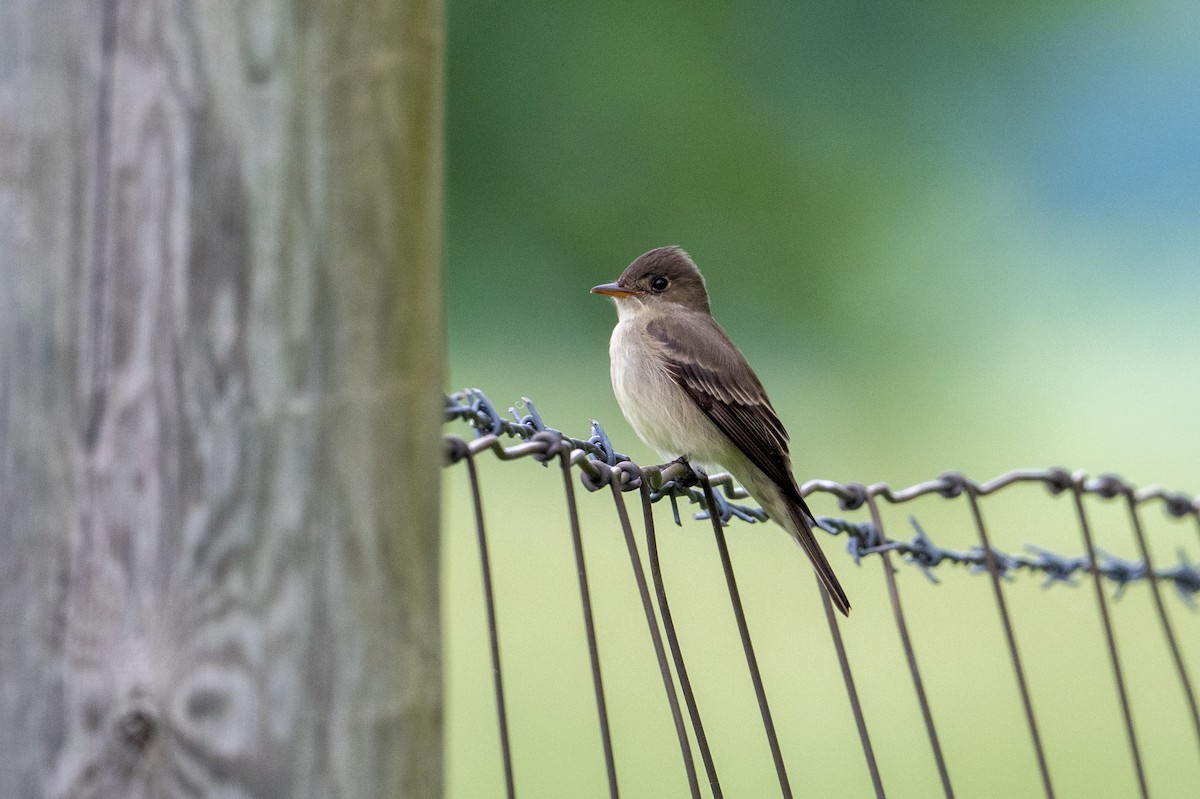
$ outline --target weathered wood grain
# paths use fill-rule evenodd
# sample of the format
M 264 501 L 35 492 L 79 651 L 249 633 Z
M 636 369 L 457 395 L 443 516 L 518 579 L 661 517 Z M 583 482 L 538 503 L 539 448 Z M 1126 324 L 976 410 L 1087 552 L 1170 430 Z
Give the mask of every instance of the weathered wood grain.
M 439 284 L 443 27 L 440 0 L 177 2 L 166 0 L 13 0 L 0 7 L 0 719 L 0 797 L 430 797 L 441 793 L 441 705 L 437 526 L 442 350 Z

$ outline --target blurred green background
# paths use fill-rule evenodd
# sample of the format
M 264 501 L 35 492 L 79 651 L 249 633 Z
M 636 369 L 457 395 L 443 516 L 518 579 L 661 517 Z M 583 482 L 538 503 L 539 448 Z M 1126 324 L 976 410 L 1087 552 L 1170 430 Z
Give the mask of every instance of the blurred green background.
M 905 486 L 955 468 L 981 480 L 1016 467 L 1060 465 L 1200 493 L 1200 369 L 1200 6 L 1187 2 L 903 4 L 781 2 L 492 4 L 458 0 L 449 4 L 448 189 L 445 284 L 451 389 L 479 386 L 502 408 L 531 396 L 548 424 L 581 437 L 594 417 L 635 461 L 655 460 L 625 424 L 608 387 L 607 341 L 616 313 L 589 291 L 650 247 L 678 243 L 692 254 L 708 278 L 714 313 L 756 368 L 792 436 L 796 476 Z M 519 794 L 538 796 L 606 796 L 559 475 L 527 461 L 506 463 L 480 459 L 491 532 Z M 824 621 L 803 555 L 775 527 L 733 524 L 730 541 L 793 781 L 801 796 L 861 796 L 871 792 Z M 938 587 L 904 566 L 899 581 L 955 784 L 963 796 L 1036 796 L 1040 787 L 986 578 L 943 569 Z M 1044 590 L 1026 575 L 1006 587 L 1060 796 L 1129 796 L 1136 788 L 1090 588 Z M 670 722 L 608 494 L 580 496 L 623 791 L 630 796 L 686 796 Z M 668 582 L 727 796 L 769 795 L 777 791 L 708 529 L 700 522 L 671 528 L 660 510 Z M 502 788 L 470 507 L 461 468 L 445 474 L 448 794 L 494 797 Z M 824 542 L 856 609 L 844 628 L 889 796 L 935 796 L 939 790 L 876 560 L 856 568 L 832 538 Z M 1189 796 L 1200 779 L 1198 750 L 1146 587 L 1134 587 L 1113 610 L 1153 794 Z M 1070 501 L 1031 487 L 984 503 L 996 545 L 1017 552 L 1027 541 L 1073 555 L 1083 550 Z M 937 499 L 886 512 L 889 533 L 908 539 L 912 512 L 940 544 L 966 549 L 976 543 L 966 506 Z M 1156 506 L 1143 511 L 1156 559 L 1168 565 L 1182 546 L 1198 562 L 1195 528 L 1166 521 Z M 1120 505 L 1089 502 L 1103 549 L 1133 559 L 1136 552 Z M 1165 598 L 1192 665 L 1200 662 L 1197 617 L 1171 595 Z M 832 500 L 816 497 L 817 514 L 840 513 Z

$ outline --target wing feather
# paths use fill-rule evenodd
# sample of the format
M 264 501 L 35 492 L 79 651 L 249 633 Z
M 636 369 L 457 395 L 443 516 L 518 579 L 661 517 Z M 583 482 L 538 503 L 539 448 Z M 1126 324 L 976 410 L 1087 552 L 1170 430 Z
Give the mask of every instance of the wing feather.
M 812 518 L 792 475 L 788 451 L 789 438 L 759 380 L 741 353 L 724 332 L 710 317 L 690 319 L 676 316 L 669 321 L 655 320 L 647 324 L 647 333 L 661 345 L 667 370 L 702 412 L 760 469 Z M 714 332 L 719 345 L 712 347 Z M 708 345 L 702 349 L 697 343 L 703 340 Z

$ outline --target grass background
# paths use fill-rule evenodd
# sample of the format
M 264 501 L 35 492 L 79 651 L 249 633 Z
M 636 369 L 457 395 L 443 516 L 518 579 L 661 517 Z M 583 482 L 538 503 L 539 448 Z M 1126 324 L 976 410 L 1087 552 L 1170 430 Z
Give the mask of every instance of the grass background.
M 797 476 L 904 486 L 955 468 L 981 480 L 1016 467 L 1061 465 L 1199 493 L 1200 319 L 1200 12 L 1194 4 L 1156 0 L 1135 5 L 1064 2 L 875 4 L 622 2 L 495 5 L 464 0 L 450 4 L 446 299 L 451 389 L 478 385 L 502 408 L 531 396 L 548 424 L 580 437 L 596 417 L 623 450 L 644 463 L 655 460 L 623 421 L 607 382 L 607 338 L 616 317 L 609 302 L 587 293 L 649 247 L 679 243 L 692 253 L 708 278 L 715 314 L 756 367 L 792 437 Z M 480 459 L 491 538 L 519 794 L 531 796 L 606 795 L 559 473 L 528 461 L 502 463 Z M 728 536 L 793 784 L 802 796 L 864 796 L 871 790 L 815 589 L 802 555 L 774 526 L 733 524 Z M 961 796 L 1037 796 L 1038 776 L 986 578 L 941 568 L 939 586 L 903 566 L 899 583 L 954 784 Z M 1005 586 L 1059 795 L 1130 796 L 1136 788 L 1090 587 L 1047 590 L 1025 575 Z M 579 497 L 622 790 L 629 796 L 686 796 L 676 743 L 609 495 Z M 706 522 L 674 528 L 664 507 L 658 513 L 668 588 L 727 796 L 772 795 L 775 780 Z M 463 469 L 444 475 L 448 795 L 496 796 L 502 788 L 475 548 Z M 844 631 L 889 796 L 929 796 L 939 788 L 876 560 L 856 567 L 833 538 L 823 542 L 856 608 Z M 1133 587 L 1112 610 L 1153 795 L 1188 796 L 1200 777 L 1200 759 L 1146 587 Z M 983 504 L 996 545 L 1012 552 L 1031 542 L 1069 555 L 1083 551 L 1069 498 L 1022 487 Z M 911 512 L 941 545 L 964 549 L 975 543 L 966 504 L 933 499 L 884 512 L 890 534 L 908 538 Z M 1172 562 L 1179 547 L 1200 562 L 1194 525 L 1172 523 L 1154 506 L 1142 512 L 1157 560 Z M 1119 503 L 1088 502 L 1102 549 L 1132 559 L 1136 551 Z M 1197 617 L 1171 595 L 1167 603 L 1193 669 L 1200 659 Z M 828 497 L 815 498 L 817 514 L 840 513 Z

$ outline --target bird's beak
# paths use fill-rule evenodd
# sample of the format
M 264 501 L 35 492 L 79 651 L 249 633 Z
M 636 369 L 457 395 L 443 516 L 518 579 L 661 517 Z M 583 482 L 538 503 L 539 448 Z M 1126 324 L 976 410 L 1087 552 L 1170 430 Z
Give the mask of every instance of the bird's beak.
M 641 293 L 635 290 L 620 286 L 617 282 L 611 282 L 596 286 L 591 289 L 591 293 L 601 294 L 618 298 L 626 297 Z

